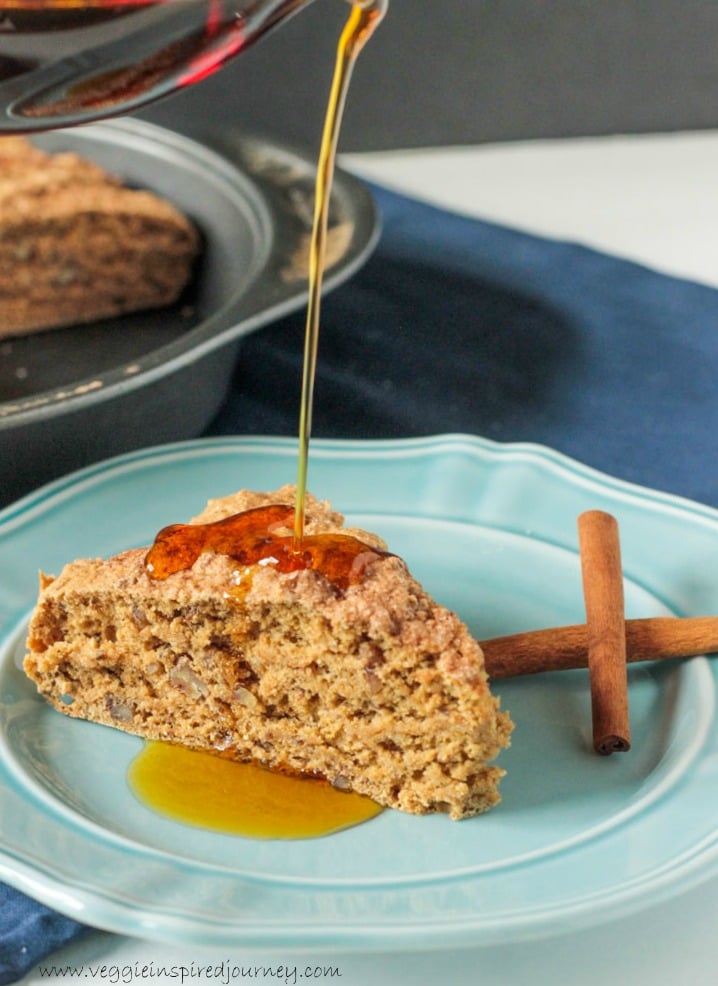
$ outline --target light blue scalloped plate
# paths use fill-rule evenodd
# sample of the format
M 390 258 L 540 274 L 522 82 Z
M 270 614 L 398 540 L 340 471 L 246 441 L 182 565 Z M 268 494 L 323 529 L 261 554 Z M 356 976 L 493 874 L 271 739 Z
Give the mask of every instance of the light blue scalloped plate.
M 718 731 L 715 727 L 716 665 L 706 658 L 631 667 L 630 680 L 633 749 L 629 754 L 600 759 L 590 751 L 590 707 L 585 671 L 577 671 L 497 683 L 496 690 L 516 722 L 513 745 L 499 761 L 507 770 L 500 807 L 464 823 L 387 811 L 371 822 L 320 840 L 256 843 L 166 821 L 133 800 L 124 775 L 141 742 L 111 729 L 64 718 L 43 705 L 20 670 L 26 621 L 36 595 L 37 570 L 56 573 L 65 561 L 148 543 L 163 524 L 188 519 L 210 498 L 241 488 L 269 489 L 295 479 L 296 443 L 275 438 L 201 440 L 137 452 L 82 471 L 42 489 L 0 513 L 0 878 L 60 910 L 103 929 L 169 942 L 312 949 L 409 949 L 503 942 L 595 924 L 684 890 L 718 872 Z M 705 507 L 615 481 L 539 446 L 502 446 L 464 435 L 369 443 L 315 441 L 309 487 L 346 514 L 350 522 L 382 533 L 437 599 L 458 611 L 479 638 L 584 620 L 575 518 L 588 507 L 610 510 L 620 521 L 628 616 L 718 614 L 718 514 Z

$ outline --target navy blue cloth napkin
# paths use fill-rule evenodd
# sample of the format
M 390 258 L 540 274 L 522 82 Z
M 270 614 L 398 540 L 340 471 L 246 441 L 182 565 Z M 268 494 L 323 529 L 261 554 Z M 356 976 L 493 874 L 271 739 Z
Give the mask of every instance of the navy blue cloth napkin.
M 324 301 L 312 434 L 336 438 L 388 438 L 465 431 L 499 441 L 531 441 L 545 444 L 616 476 L 718 506 L 718 291 L 573 244 L 548 240 L 491 224 L 457 216 L 377 188 L 375 193 L 385 220 L 381 244 L 363 270 Z M 296 434 L 304 313 L 298 313 L 247 339 L 240 354 L 232 394 L 211 427 L 212 434 Z
M 0 986 L 16 982 L 48 954 L 68 943 L 81 937 L 88 930 L 78 923 L 55 912 L 10 887 L 0 883 Z
M 451 214 L 378 188 L 374 190 L 383 215 L 383 235 L 375 254 L 352 280 L 332 293 L 324 302 L 314 412 L 314 435 L 339 438 L 383 438 L 465 431 L 498 440 L 541 442 L 616 476 L 718 506 L 718 292 L 572 244 L 555 242 Z M 303 311 L 249 337 L 241 348 L 231 392 L 208 434 L 296 434 L 304 325 Z M 0 985 L 10 983 L 54 949 L 84 932 L 82 926 L 51 912 L 9 888 L 0 886 Z

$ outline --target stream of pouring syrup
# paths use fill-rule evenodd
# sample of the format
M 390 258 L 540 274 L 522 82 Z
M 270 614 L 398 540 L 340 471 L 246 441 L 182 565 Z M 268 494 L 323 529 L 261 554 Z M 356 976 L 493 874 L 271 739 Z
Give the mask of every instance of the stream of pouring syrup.
M 300 839 L 329 834 L 375 817 L 382 808 L 366 797 L 335 789 L 326 781 L 312 777 L 302 778 L 265 770 L 257 765 L 233 761 L 216 755 L 162 743 L 149 743 L 132 763 L 127 780 L 138 799 L 161 814 L 200 828 L 253 838 Z M 354 3 L 339 42 L 319 154 L 309 264 L 309 286 L 300 410 L 298 471 L 292 549 L 298 559 L 321 548 L 323 570 L 327 567 L 326 548 L 331 548 L 333 580 L 342 584 L 358 550 L 366 553 L 366 547 L 350 538 L 304 538 L 304 522 L 314 383 L 319 336 L 321 293 L 326 251 L 329 206 L 340 125 L 354 62 L 386 11 L 388 0 L 372 0 Z M 237 525 L 244 530 L 252 518 L 246 514 L 213 526 L 208 533 L 198 528 L 184 530 L 183 537 L 219 536 L 228 527 L 231 542 Z M 165 577 L 164 563 L 176 561 L 171 550 L 166 558 L 155 559 L 156 576 Z M 293 568 L 288 544 L 284 562 Z M 262 532 L 268 526 L 262 510 Z M 284 507 L 267 508 L 282 511 Z
M 357 58 L 386 12 L 389 0 L 367 0 L 367 2 L 353 2 L 350 14 L 339 40 L 333 78 L 325 118 L 319 154 L 316 180 L 313 224 L 309 256 L 309 293 L 305 335 L 299 421 L 299 439 L 294 526 L 294 550 L 301 550 L 304 527 L 310 437 L 311 433 L 314 384 L 318 349 L 322 285 L 325 261 L 329 208 L 340 126 L 353 68 Z

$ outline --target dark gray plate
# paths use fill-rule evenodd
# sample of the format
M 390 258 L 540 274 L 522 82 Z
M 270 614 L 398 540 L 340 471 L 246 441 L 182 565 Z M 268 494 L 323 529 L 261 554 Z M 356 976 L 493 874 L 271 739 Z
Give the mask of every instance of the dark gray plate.
M 147 445 L 199 435 L 217 410 L 226 393 L 242 337 L 307 303 L 306 253 L 313 206 L 315 161 L 312 157 L 255 137 L 224 135 L 216 150 L 146 122 L 126 119 L 40 135 L 32 139 L 49 150 L 74 149 L 122 177 L 129 184 L 151 189 L 171 200 L 194 219 L 204 238 L 203 256 L 192 286 L 174 307 L 0 342 L 0 503 L 6 503 L 46 481 L 104 457 Z M 339 170 L 336 175 L 331 205 L 329 261 L 324 290 L 334 288 L 361 266 L 375 245 L 379 226 L 374 200 L 360 181 Z

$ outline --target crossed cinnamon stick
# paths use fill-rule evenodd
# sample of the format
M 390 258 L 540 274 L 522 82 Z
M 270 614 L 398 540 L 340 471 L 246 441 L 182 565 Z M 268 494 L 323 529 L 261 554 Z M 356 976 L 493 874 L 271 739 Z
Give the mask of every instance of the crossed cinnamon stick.
M 630 749 L 630 731 L 626 663 L 696 656 L 718 652 L 718 617 L 624 619 L 623 588 L 617 523 L 612 516 L 600 511 L 589 511 L 579 517 L 579 540 L 587 623 L 508 635 L 481 642 L 487 672 L 491 680 L 561 670 L 588 668 L 591 690 L 594 749 L 604 755 Z
M 481 643 L 487 672 L 493 680 L 546 672 L 584 668 L 588 668 L 588 631 L 585 623 L 513 634 L 490 639 Z M 656 617 L 625 620 L 626 658 L 628 663 L 676 658 L 685 658 L 718 652 L 718 617 L 693 617 L 687 618 Z

